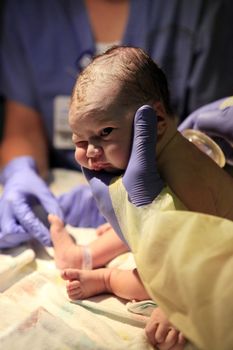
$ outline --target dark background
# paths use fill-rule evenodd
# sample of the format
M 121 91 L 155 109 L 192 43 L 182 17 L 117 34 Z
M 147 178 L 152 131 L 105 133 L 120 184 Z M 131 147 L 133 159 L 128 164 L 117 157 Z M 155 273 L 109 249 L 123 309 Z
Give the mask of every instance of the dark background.
M 2 136 L 3 122 L 3 113 L 4 105 L 4 101 L 1 95 L 0 96 L 0 141 Z M 2 32 L 2 11 L 4 4 L 4 0 L 0 0 L 0 36 Z M 1 76 L 0 78 L 1 80 Z

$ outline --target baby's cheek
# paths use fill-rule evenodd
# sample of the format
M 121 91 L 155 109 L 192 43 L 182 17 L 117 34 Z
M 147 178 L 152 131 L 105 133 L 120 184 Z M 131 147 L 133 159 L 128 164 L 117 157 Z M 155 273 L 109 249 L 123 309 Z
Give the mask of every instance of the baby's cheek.
M 81 166 L 85 166 L 87 162 L 86 153 L 87 152 L 83 149 L 79 148 L 76 147 L 75 152 L 75 159 Z
M 114 163 L 116 164 L 114 164 L 117 168 L 122 169 L 126 169 L 126 168 L 128 164 L 129 156 L 127 150 L 123 149 L 124 150 L 117 150 L 119 151 L 114 154 Z
M 128 158 L 124 153 L 123 156 L 119 159 L 118 168 L 122 169 L 126 169 L 128 164 Z

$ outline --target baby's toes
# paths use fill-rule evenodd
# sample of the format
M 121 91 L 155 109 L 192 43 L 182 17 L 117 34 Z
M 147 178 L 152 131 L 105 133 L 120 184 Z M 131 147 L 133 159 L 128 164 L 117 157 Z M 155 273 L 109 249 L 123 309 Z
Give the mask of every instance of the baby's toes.
M 82 299 L 82 294 L 83 294 L 81 285 L 79 281 L 71 281 L 70 283 L 69 281 L 66 287 L 67 293 L 70 299 L 74 299 L 72 300 L 78 299 Z
M 68 281 L 67 284 L 66 288 L 68 292 L 69 290 L 70 292 L 75 290 L 80 289 L 80 281 L 76 281 L 77 280 L 73 281 Z
M 67 293 L 70 299 L 73 300 L 81 300 L 83 299 L 83 295 L 82 291 L 78 290 L 74 290 L 70 291 Z

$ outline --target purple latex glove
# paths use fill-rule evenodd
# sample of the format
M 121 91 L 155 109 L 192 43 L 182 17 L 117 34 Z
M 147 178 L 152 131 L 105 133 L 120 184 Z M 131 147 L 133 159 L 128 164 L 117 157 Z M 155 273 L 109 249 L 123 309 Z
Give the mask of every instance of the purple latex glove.
M 206 105 L 198 109 L 192 113 L 179 125 L 178 130 L 182 131 L 186 129 L 196 129 L 202 131 L 208 135 L 217 142 L 222 149 L 225 155 L 226 159 L 228 163 L 233 164 L 233 97 L 226 98 L 220 99 L 212 103 Z
M 4 186 L 3 193 L 0 199 L 0 248 L 7 248 L 16 246 L 23 242 L 27 241 L 33 238 L 38 240 L 44 245 L 51 245 L 50 235 L 47 224 L 47 213 L 53 213 L 63 218 L 61 210 L 55 197 L 53 196 L 45 182 L 40 178 L 36 170 L 35 160 L 28 156 L 13 159 L 4 169 L 1 175 L 1 182 Z
M 105 218 L 103 217 L 98 208 L 95 200 L 91 191 L 90 186 L 86 185 L 81 185 L 76 187 L 69 192 L 64 193 L 58 197 L 58 202 L 63 212 L 65 222 L 75 227 L 97 227 L 102 224 L 106 222 Z
M 154 200 L 161 191 L 164 186 L 163 182 L 160 177 L 157 170 L 155 155 L 155 150 L 157 138 L 157 120 L 155 112 L 150 106 L 142 106 L 136 112 L 134 120 L 134 134 L 132 144 L 132 150 L 127 168 L 124 173 L 122 181 L 128 193 L 130 202 L 137 206 L 141 206 L 149 204 Z M 103 171 L 95 171 L 83 168 L 83 172 L 89 182 L 91 188 L 100 210 L 119 236 L 120 238 L 124 240 L 124 238 L 112 206 L 108 186 L 112 179 L 117 175 Z

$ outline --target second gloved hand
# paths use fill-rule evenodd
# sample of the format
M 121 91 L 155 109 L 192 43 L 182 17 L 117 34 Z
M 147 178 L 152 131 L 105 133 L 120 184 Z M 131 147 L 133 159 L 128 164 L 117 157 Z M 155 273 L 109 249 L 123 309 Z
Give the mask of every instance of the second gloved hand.
M 27 241 L 34 238 L 41 242 L 44 245 L 50 245 L 51 243 L 49 230 L 33 210 L 33 206 L 44 208 L 45 212 L 49 213 L 53 213 L 63 218 L 58 202 L 51 192 L 46 184 L 39 176 L 36 170 L 35 161 L 29 156 L 14 158 L 4 169 L 1 175 L 1 182 L 4 186 L 2 195 L 0 199 L 0 248 L 7 248 L 16 246 L 23 242 Z
M 203 132 L 207 134 L 217 142 L 222 149 L 225 155 L 226 159 L 228 163 L 233 164 L 233 96 L 221 99 L 214 102 L 206 105 L 198 109 L 192 113 L 179 125 L 178 130 L 182 131 L 186 129 L 195 129 Z
M 81 185 L 76 187 L 70 191 L 63 194 L 58 197 L 58 203 L 62 210 L 64 217 L 65 224 L 69 224 L 75 227 L 92 227 L 94 228 L 106 222 L 105 218 L 103 216 L 100 212 L 98 208 L 95 200 L 91 191 L 90 186 L 86 185 Z

